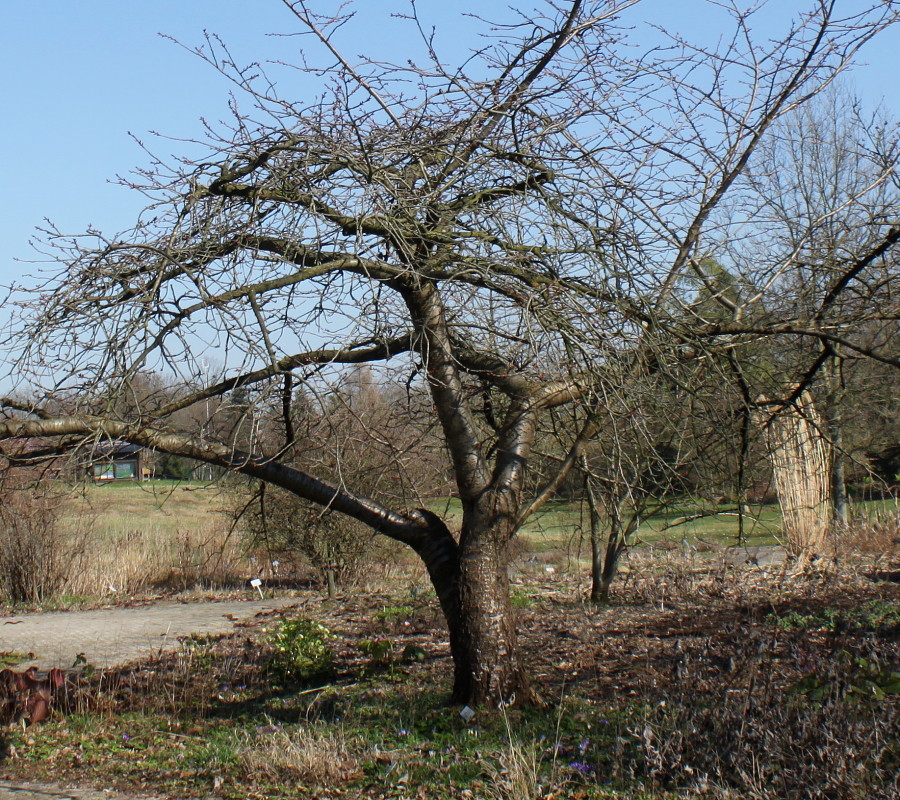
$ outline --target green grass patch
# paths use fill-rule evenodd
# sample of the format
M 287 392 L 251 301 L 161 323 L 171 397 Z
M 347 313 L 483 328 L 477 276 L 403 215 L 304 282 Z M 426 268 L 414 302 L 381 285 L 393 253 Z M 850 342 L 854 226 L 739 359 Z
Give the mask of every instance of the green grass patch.
M 731 506 L 715 507 L 689 502 L 673 501 L 669 506 L 643 519 L 634 537 L 636 542 L 653 545 L 667 540 L 678 541 L 685 539 L 693 543 L 708 540 L 724 546 L 735 543 L 739 533 L 738 512 Z M 586 509 L 577 501 L 557 500 L 549 502 L 526 522 L 518 535 L 538 552 L 567 548 L 573 537 L 589 528 Z M 749 545 L 775 544 L 781 531 L 781 514 L 778 505 L 749 506 L 749 512 L 744 515 L 744 542 Z M 457 498 L 451 498 L 430 502 L 429 508 L 449 521 L 451 525 L 460 525 L 462 518 L 461 504 Z
M 414 612 L 413 606 L 408 605 L 402 605 L 398 606 L 386 606 L 374 614 L 374 619 L 380 622 L 393 622 L 410 617 Z
M 767 620 L 779 629 L 785 631 L 816 630 L 826 630 L 832 632 L 854 631 L 859 632 L 870 632 L 900 629 L 900 602 L 879 600 L 871 600 L 858 608 L 846 609 L 827 608 L 807 615 L 794 610 L 781 615 L 777 614 L 768 615 Z
M 0 651 L 0 669 L 12 667 L 29 660 L 34 657 L 34 653 L 24 653 L 13 651 Z

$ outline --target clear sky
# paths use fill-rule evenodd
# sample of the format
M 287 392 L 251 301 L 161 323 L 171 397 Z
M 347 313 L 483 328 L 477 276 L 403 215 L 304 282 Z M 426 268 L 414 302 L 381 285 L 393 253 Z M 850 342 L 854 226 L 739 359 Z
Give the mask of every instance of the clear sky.
M 15 261 L 35 258 L 28 241 L 47 217 L 65 233 L 76 233 L 91 225 L 111 234 L 132 224 L 143 198 L 109 182 L 149 160 L 129 132 L 163 154 L 180 152 L 184 146 L 176 141 L 154 141 L 148 131 L 186 138 L 199 135 L 201 117 L 214 121 L 224 116 L 230 84 L 196 57 L 158 34 L 163 32 L 190 46 L 202 43 L 204 29 L 217 34 L 230 45 L 239 60 L 293 59 L 308 40 L 266 36 L 299 30 L 288 9 L 276 0 L 4 0 L 0 41 L 0 100 L 5 116 L 0 129 L 0 156 L 4 181 L 3 212 L 0 216 L 0 285 L 35 271 L 35 265 Z M 868 64 L 855 71 L 854 85 L 869 104 L 883 100 L 891 115 L 900 118 L 897 77 L 900 72 L 900 26 L 885 33 L 862 57 Z M 449 48 L 478 45 L 471 35 L 473 24 L 462 13 L 473 9 L 488 17 L 501 16 L 511 3 L 499 0 L 417 0 L 421 15 L 437 25 L 442 42 Z M 357 5 L 367 17 L 360 35 L 344 40 L 349 55 L 373 48 L 384 54 L 398 50 L 400 22 L 389 17 L 390 10 L 404 7 L 403 0 L 362 0 Z M 694 33 L 707 31 L 713 15 L 689 13 L 703 8 L 699 0 L 644 0 L 628 14 L 635 22 L 646 20 Z M 773 0 L 770 13 L 777 15 L 799 0 Z M 309 0 L 311 8 L 336 8 L 337 0 Z M 533 0 L 518 5 L 531 8 Z

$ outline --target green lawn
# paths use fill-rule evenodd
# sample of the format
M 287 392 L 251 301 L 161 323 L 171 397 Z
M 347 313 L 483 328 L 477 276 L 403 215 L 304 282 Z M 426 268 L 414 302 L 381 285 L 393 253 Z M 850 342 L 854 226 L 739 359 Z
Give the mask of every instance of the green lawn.
M 636 545 L 658 545 L 666 542 L 679 543 L 685 541 L 692 546 L 709 545 L 717 548 L 737 544 L 739 540 L 739 516 L 734 506 L 715 507 L 693 503 L 673 501 L 667 508 L 649 516 L 642 521 L 634 538 Z M 550 501 L 525 524 L 519 534 L 533 550 L 544 551 L 567 547 L 573 538 L 589 532 L 589 521 L 586 508 L 576 501 Z M 781 513 L 777 504 L 750 506 L 743 519 L 744 533 L 743 543 L 750 546 L 781 544 Z M 867 518 L 897 512 L 897 501 L 866 501 L 852 504 L 852 512 L 855 518 Z M 431 503 L 431 510 L 448 517 L 452 524 L 460 524 L 462 515 L 459 500 L 452 498 Z

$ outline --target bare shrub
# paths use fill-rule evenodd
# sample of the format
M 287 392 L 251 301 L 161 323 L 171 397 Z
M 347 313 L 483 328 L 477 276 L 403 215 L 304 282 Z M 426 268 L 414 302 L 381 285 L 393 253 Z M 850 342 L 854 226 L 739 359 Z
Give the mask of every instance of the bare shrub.
M 855 553 L 889 557 L 900 553 L 900 508 L 891 512 L 879 514 L 873 517 L 851 519 L 848 530 L 838 538 L 838 550 L 840 554 L 851 554 Z
M 239 522 L 247 536 L 249 550 L 262 554 L 271 562 L 277 561 L 297 568 L 299 560 L 325 575 L 331 570 L 341 581 L 352 580 L 389 545 L 377 540 L 371 529 L 361 523 L 324 509 L 283 490 L 260 486 L 255 495 L 239 494 Z
M 78 570 L 83 555 L 84 533 L 78 529 L 64 528 L 60 524 L 60 512 L 65 499 L 61 492 L 49 481 L 34 477 L 5 471 L 0 482 L 0 592 L 13 602 L 40 603 L 61 590 Z
M 742 694 L 728 696 L 711 706 L 698 706 L 686 700 L 661 706 L 649 715 L 642 730 L 634 731 L 639 753 L 635 771 L 662 786 L 718 787 L 723 797 L 732 791 L 761 800 L 813 800 L 838 797 L 897 798 L 900 786 L 896 749 L 900 713 L 895 705 L 886 701 L 875 714 L 862 703 L 836 697 L 820 704 L 803 697 L 757 698 Z

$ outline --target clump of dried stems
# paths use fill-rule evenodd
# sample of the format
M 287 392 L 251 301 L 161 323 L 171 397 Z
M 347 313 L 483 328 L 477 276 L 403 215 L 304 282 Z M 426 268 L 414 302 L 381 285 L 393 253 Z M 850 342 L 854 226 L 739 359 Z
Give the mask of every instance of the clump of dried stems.
M 359 764 L 353 752 L 355 744 L 339 729 L 320 729 L 315 726 L 305 726 L 287 731 L 268 727 L 254 736 L 241 751 L 240 758 L 245 768 L 253 775 L 279 780 L 291 775 L 302 780 L 304 784 L 330 782 L 347 779 L 359 772 Z
M 113 534 L 95 535 L 85 542 L 81 569 L 70 577 L 68 592 L 77 595 L 95 596 L 111 592 L 132 594 L 155 588 L 188 589 L 197 586 L 227 586 L 241 570 L 243 557 L 241 542 L 237 538 L 228 536 L 228 525 L 224 519 L 214 517 L 173 533 L 155 526 L 141 526 L 137 522 L 131 530 Z
M 774 476 L 774 481 L 783 517 L 783 529 L 789 553 L 794 556 L 818 554 L 825 550 L 831 518 L 828 445 L 822 434 L 822 421 L 808 392 L 804 392 L 792 407 L 783 409 L 772 421 L 768 428 L 768 443 Z

